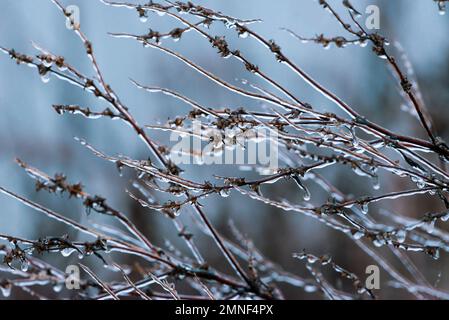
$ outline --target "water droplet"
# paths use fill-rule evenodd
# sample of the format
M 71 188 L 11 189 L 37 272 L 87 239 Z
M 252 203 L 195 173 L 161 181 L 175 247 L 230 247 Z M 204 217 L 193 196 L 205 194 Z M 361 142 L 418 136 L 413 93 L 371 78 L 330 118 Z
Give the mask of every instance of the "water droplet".
M 230 189 L 226 188 L 222 188 L 219 193 L 221 197 L 225 198 L 229 197 L 230 193 Z
M 157 14 L 162 17 L 163 16 L 167 13 L 163 11 L 157 11 Z
M 61 250 L 61 253 L 63 257 L 69 257 L 73 252 L 78 251 L 74 248 L 63 248 L 65 249 Z
M 404 230 L 398 230 L 396 233 L 396 238 L 397 242 L 402 243 L 405 241 L 406 237 L 406 231 Z
M 148 21 L 148 17 L 145 15 L 141 15 L 140 18 L 140 20 L 142 23 L 146 23 Z
M 50 72 L 48 72 L 42 75 L 41 76 L 41 81 L 46 84 L 47 83 L 50 81 Z
M 363 287 L 361 287 L 357 289 L 358 294 L 362 294 L 367 290 Z
M 449 220 L 449 213 L 448 213 L 443 216 L 441 218 L 442 221 L 445 222 Z
M 44 59 L 42 62 L 44 66 L 48 68 L 52 67 L 53 63 L 53 61 L 51 60 Z
M 241 34 L 240 32 L 238 36 L 243 39 L 247 38 L 249 34 L 247 33 L 249 32 L 242 32 Z
M 364 203 L 361 205 L 361 209 L 362 213 L 366 215 L 367 213 L 368 215 L 369 208 L 368 203 Z
M 317 287 L 314 285 L 312 285 L 308 284 L 310 285 L 305 285 L 304 288 L 305 292 L 312 293 L 317 291 Z
M 308 189 L 306 189 L 305 191 L 304 189 L 304 193 L 303 197 L 304 201 L 310 201 L 311 197 L 311 195 Z
M 361 239 L 365 234 L 363 231 L 357 231 L 353 234 L 353 238 L 357 240 Z
M 377 238 L 373 240 L 373 242 L 374 246 L 379 247 L 381 247 L 384 243 L 385 242 L 381 240 Z
M 353 145 L 356 149 L 359 145 L 359 141 L 356 135 L 354 127 L 351 128 L 352 142 Z
M 27 272 L 29 268 L 29 264 L 28 260 L 23 260 L 21 263 L 21 267 L 20 265 L 21 271 L 26 272 Z
M 434 232 L 436 219 L 432 219 L 428 224 L 429 224 L 429 228 L 428 231 L 431 235 Z
M 373 188 L 374 190 L 378 190 L 380 189 L 380 185 L 378 176 L 376 175 L 377 176 L 373 176 Z
M 360 41 L 359 46 L 363 48 L 364 48 L 368 45 L 368 41 L 364 40 L 362 41 Z
M 420 189 L 424 188 L 426 184 L 425 183 L 422 179 L 418 179 L 416 182 L 418 188 Z
M 432 248 L 432 249 L 428 251 L 428 253 L 433 259 L 438 260 L 440 256 L 440 252 L 439 248 Z
M 53 291 L 57 293 L 61 292 L 63 288 L 63 283 L 58 283 L 53 286 Z
M 331 263 L 332 259 L 330 256 L 326 255 L 324 257 L 323 255 L 320 259 L 321 263 L 323 266 L 327 265 Z
M 317 257 L 310 255 L 308 255 L 307 258 L 307 262 L 311 264 L 314 264 L 318 259 Z
M 12 285 L 10 283 L 6 283 L 0 286 L 0 290 L 2 294 L 5 298 L 9 297 L 11 295 Z
M 304 192 L 303 197 L 303 198 L 305 201 L 309 201 L 311 199 L 311 195 L 309 190 L 308 189 L 303 183 L 297 175 L 294 175 L 293 178 L 298 187 Z
M 445 15 L 446 11 L 446 6 L 445 1 L 440 1 L 438 2 L 439 14 L 441 15 Z

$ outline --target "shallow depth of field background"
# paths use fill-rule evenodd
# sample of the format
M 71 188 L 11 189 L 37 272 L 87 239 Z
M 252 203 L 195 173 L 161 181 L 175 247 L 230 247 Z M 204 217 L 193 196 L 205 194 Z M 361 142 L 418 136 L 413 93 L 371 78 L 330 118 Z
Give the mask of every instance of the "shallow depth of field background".
M 126 194 L 134 175 L 126 170 L 121 178 L 114 166 L 97 158 L 75 141 L 73 137 L 80 137 L 109 154 L 124 154 L 136 159 L 146 159 L 149 155 L 145 147 L 126 124 L 106 119 L 87 120 L 79 116 L 59 115 L 51 109 L 51 104 L 77 104 L 101 110 L 106 106 L 87 93 L 54 78 L 47 84 L 43 83 L 35 70 L 17 65 L 5 55 L 0 55 L 0 185 L 48 206 L 74 219 L 86 222 L 93 220 L 111 224 L 111 219 L 100 218 L 94 213 L 88 217 L 78 201 L 34 192 L 34 183 L 13 161 L 17 157 L 50 174 L 63 171 L 73 182 L 81 181 L 89 192 L 107 197 L 110 203 L 126 212 L 155 242 L 163 246 L 166 238 L 184 252 L 186 247 L 177 238 L 175 228 L 158 214 L 139 208 Z M 253 25 L 254 29 L 277 42 L 292 60 L 368 118 L 398 132 L 425 137 L 416 119 L 401 110 L 403 101 L 396 89 L 397 85 L 383 61 L 372 54 L 370 47 L 350 46 L 344 49 L 332 48 L 326 51 L 320 45 L 300 43 L 280 28 L 289 28 L 306 37 L 322 33 L 329 36 L 347 35 L 333 18 L 313 0 L 194 1 L 240 18 L 261 18 L 265 22 Z M 157 85 L 175 89 L 209 107 L 245 107 L 251 110 L 260 110 L 267 106 L 233 94 L 214 84 L 174 59 L 130 40 L 109 37 L 108 32 L 147 33 L 149 28 L 164 32 L 180 25 L 169 18 L 152 14 L 146 23 L 140 22 L 136 11 L 104 6 L 100 1 L 70 0 L 62 3 L 79 5 L 81 12 L 81 27 L 91 40 L 104 76 L 141 124 L 150 124 L 187 114 L 190 109 L 185 105 L 169 97 L 140 91 L 130 83 L 129 77 L 148 85 Z M 231 198 L 222 199 L 217 196 L 202 202 L 215 225 L 224 234 L 229 235 L 228 223 L 231 218 L 240 230 L 268 257 L 292 272 L 308 277 L 303 262 L 293 259 L 291 254 L 305 249 L 317 255 L 330 254 L 337 263 L 363 277 L 366 265 L 375 263 L 362 252 L 345 236 L 312 219 L 273 208 L 233 193 Z M 353 3 L 363 11 L 369 3 L 379 5 L 381 12 L 381 33 L 401 43 L 414 67 L 426 103 L 430 109 L 440 135 L 448 141 L 449 65 L 449 15 L 439 16 L 436 4 L 430 0 L 362 0 Z M 0 45 L 35 55 L 31 40 L 57 54 L 90 76 L 94 73 L 79 40 L 65 25 L 65 19 L 49 0 L 1 0 L 0 5 Z M 232 49 L 237 47 L 268 73 L 291 90 L 301 99 L 322 110 L 336 111 L 334 106 L 275 60 L 273 56 L 252 39 L 242 39 L 217 23 L 210 30 L 212 34 L 225 34 Z M 0 232 L 30 238 L 68 234 L 75 238 L 77 234 L 0 194 Z M 234 59 L 221 59 L 205 40 L 192 31 L 183 35 L 181 41 L 163 40 L 163 45 L 175 49 L 207 69 L 236 84 L 243 78 L 260 83 Z M 377 194 L 369 180 L 356 176 L 343 167 L 331 167 L 322 172 L 345 192 L 360 195 Z M 439 280 L 438 287 L 449 291 L 448 255 L 444 253 L 437 262 L 424 254 L 409 254 L 432 284 Z M 382 202 L 382 206 L 403 215 L 417 217 L 433 210 L 441 210 L 441 206 L 425 195 L 394 202 Z M 190 178 L 214 181 L 212 174 L 251 175 L 232 166 L 201 167 L 185 166 Z M 197 242 L 212 266 L 226 268 L 224 259 L 212 242 L 193 227 Z M 294 185 L 286 182 L 284 186 L 265 190 L 273 197 L 301 201 L 300 193 Z M 388 275 L 382 271 L 382 298 L 410 298 L 405 291 L 388 289 Z M 408 187 L 390 176 L 381 176 L 381 187 L 384 191 Z M 284 286 L 289 298 L 318 298 L 300 289 Z M 326 200 L 326 195 L 309 181 L 313 196 L 311 200 L 319 204 Z M 62 268 L 77 257 L 62 260 L 59 254 L 46 256 Z M 132 260 L 116 256 L 118 262 L 132 265 Z M 167 134 L 150 133 L 163 141 L 167 141 Z M 13 297 L 26 298 L 22 292 L 13 289 Z M 188 223 L 192 220 L 186 210 L 181 218 Z M 330 1 L 344 14 L 340 1 Z M 376 216 L 379 206 L 372 206 L 369 213 Z M 104 271 L 104 278 L 111 277 L 110 272 Z M 386 250 L 380 251 L 387 256 L 392 255 Z M 96 266 L 95 257 L 88 261 Z M 393 265 L 399 265 L 391 256 Z

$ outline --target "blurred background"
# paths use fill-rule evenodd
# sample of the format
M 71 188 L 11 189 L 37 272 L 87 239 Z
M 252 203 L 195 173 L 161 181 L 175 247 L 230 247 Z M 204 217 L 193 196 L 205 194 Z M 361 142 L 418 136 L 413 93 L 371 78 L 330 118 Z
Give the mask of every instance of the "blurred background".
M 0 185 L 82 222 L 92 220 L 112 223 L 110 219 L 93 214 L 88 217 L 78 201 L 35 192 L 34 182 L 13 161 L 18 158 L 52 175 L 59 172 L 67 175 L 70 181 L 83 183 L 89 193 L 102 195 L 114 206 L 126 212 L 154 242 L 164 247 L 166 239 L 185 251 L 173 227 L 164 217 L 140 208 L 124 191 L 131 187 L 134 174 L 126 171 L 120 177 L 115 166 L 96 157 L 73 139 L 79 136 L 109 155 L 123 154 L 135 159 L 146 159 L 149 155 L 144 145 L 126 124 L 106 119 L 91 120 L 71 115 L 60 116 L 50 107 L 54 104 L 76 104 L 102 111 L 106 106 L 85 92 L 53 77 L 49 83 L 44 84 L 35 70 L 17 65 L 6 55 L 0 55 Z M 425 134 L 415 118 L 403 110 L 404 101 L 397 90 L 397 83 L 384 62 L 371 52 L 370 47 L 350 46 L 343 49 L 332 46 L 328 51 L 313 43 L 303 44 L 281 29 L 288 28 L 305 37 L 312 37 L 322 33 L 329 36 L 347 35 L 333 17 L 314 1 L 211 0 L 194 2 L 240 18 L 259 18 L 264 21 L 251 26 L 268 39 L 274 39 L 292 60 L 367 118 L 397 132 L 425 138 Z M 231 93 L 214 84 L 180 62 L 150 48 L 144 48 L 133 40 L 112 38 L 107 32 L 147 33 L 150 28 L 164 33 L 180 25 L 171 18 L 150 14 L 147 22 L 141 23 L 136 11 L 106 6 L 99 1 L 71 0 L 62 4 L 79 6 L 82 28 L 93 44 L 99 64 L 105 78 L 141 124 L 155 124 L 189 112 L 187 106 L 169 97 L 140 91 L 129 82 L 130 77 L 143 84 L 176 89 L 204 105 L 217 108 L 245 108 L 259 110 L 267 106 Z M 350 239 L 313 219 L 280 210 L 233 193 L 231 198 L 212 197 L 204 201 L 205 210 L 217 228 L 225 235 L 230 235 L 228 224 L 230 218 L 266 257 L 299 276 L 310 277 L 302 262 L 292 258 L 292 253 L 304 250 L 317 255 L 330 254 L 335 262 L 363 277 L 366 266 L 374 262 L 354 245 Z M 380 32 L 393 43 L 398 40 L 412 64 L 424 99 L 432 115 L 438 134 L 448 142 L 449 60 L 449 15 L 439 15 L 436 3 L 430 0 L 359 0 L 354 3 L 362 12 L 370 3 L 380 7 Z M 2 0 L 0 4 L 0 45 L 30 55 L 36 54 L 32 41 L 58 55 L 90 76 L 94 74 L 82 44 L 72 31 L 65 28 L 65 19 L 50 0 Z M 322 110 L 337 112 L 334 106 L 286 68 L 275 61 L 273 56 L 253 40 L 238 38 L 236 34 L 219 25 L 212 25 L 211 34 L 225 34 L 232 49 L 237 47 L 258 65 L 302 99 Z M 0 233 L 30 238 L 68 234 L 76 238 L 76 233 L 5 196 L 0 195 Z M 231 83 L 240 84 L 242 79 L 260 83 L 234 59 L 222 60 L 209 43 L 193 32 L 183 34 L 181 41 L 163 40 L 162 45 L 172 48 Z M 410 253 L 410 257 L 419 267 L 430 283 L 449 291 L 448 257 L 444 252 L 438 261 L 425 255 Z M 370 181 L 347 172 L 343 167 L 326 169 L 324 174 L 345 192 L 356 194 L 375 194 Z M 442 209 L 440 203 L 425 195 L 411 199 L 381 203 L 384 207 L 409 217 L 417 217 L 433 210 Z M 233 166 L 188 166 L 188 178 L 213 181 L 213 174 L 250 175 L 254 173 L 241 173 Z M 210 265 L 225 269 L 223 258 L 211 241 L 192 226 L 198 244 L 208 258 Z M 389 289 L 387 273 L 381 272 L 381 298 L 411 298 L 406 291 Z M 284 289 L 287 297 L 295 299 L 315 299 L 319 295 L 286 285 Z M 286 183 L 284 188 L 270 188 L 272 198 L 297 197 L 298 189 Z M 383 190 L 396 190 L 404 186 L 388 175 L 380 178 Z M 311 201 L 325 201 L 326 197 L 316 186 L 311 185 L 314 196 Z M 45 257 L 63 268 L 68 261 L 55 254 Z M 329 0 L 333 5 L 347 18 L 340 1 Z M 29 298 L 22 292 L 14 288 L 12 298 Z M 160 141 L 167 141 L 167 134 L 151 132 Z M 134 262 L 126 257 L 117 257 L 119 262 L 130 264 Z M 396 57 L 401 55 L 393 45 L 389 48 Z M 54 298 L 68 295 L 63 292 L 51 294 Z M 181 217 L 188 223 L 191 219 L 187 213 Z M 338 278 L 329 277 L 337 287 Z M 392 264 L 401 268 L 392 256 Z

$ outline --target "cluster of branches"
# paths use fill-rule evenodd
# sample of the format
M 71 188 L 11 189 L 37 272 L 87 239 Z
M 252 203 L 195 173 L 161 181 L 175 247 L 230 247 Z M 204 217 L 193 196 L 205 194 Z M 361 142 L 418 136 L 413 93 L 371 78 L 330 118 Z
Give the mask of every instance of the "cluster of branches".
M 292 256 L 305 261 L 311 278 L 305 279 L 289 272 L 267 258 L 231 224 L 235 240 L 226 238 L 213 225 L 201 202 L 204 198 L 216 196 L 227 197 L 233 191 L 269 206 L 317 220 L 347 236 L 392 278 L 391 286 L 407 290 L 416 298 L 449 298 L 449 294 L 430 284 L 408 256 L 409 252 L 421 252 L 438 260 L 441 251 L 449 252 L 449 234 L 434 224 L 449 219 L 447 197 L 449 178 L 445 165 L 449 160 L 449 148 L 436 132 L 415 81 L 402 71 L 400 65 L 390 52 L 389 43 L 382 35 L 365 30 L 357 19 L 358 11 L 347 1 L 342 1 L 348 12 L 348 22 L 324 0 L 318 3 L 331 13 L 348 36 L 305 38 L 287 29 L 295 37 L 327 46 L 334 44 L 338 47 L 354 44 L 364 47 L 370 43 L 374 55 L 384 59 L 397 79 L 401 94 L 427 135 L 426 139 L 401 135 L 367 119 L 307 73 L 286 55 L 278 44 L 253 30 L 250 25 L 261 21 L 239 19 L 190 2 L 174 2 L 135 4 L 102 0 L 105 5 L 134 10 L 142 22 L 153 12 L 178 21 L 180 26 L 168 32 L 150 30 L 147 34 L 111 33 L 113 37 L 135 41 L 180 61 L 222 88 L 255 102 L 262 101 L 273 109 L 252 112 L 247 108 L 213 108 L 201 105 L 192 98 L 168 88 L 149 86 L 132 81 L 135 86 L 150 93 L 163 93 L 191 107 L 190 112 L 169 121 L 166 126 L 141 125 L 103 76 L 95 55 L 94 45 L 72 19 L 73 32 L 80 38 L 96 76 L 85 75 L 63 57 L 34 44 L 38 54 L 33 57 L 4 47 L 0 49 L 18 64 L 34 68 L 45 82 L 55 77 L 93 95 L 109 107 L 96 112 L 85 106 L 57 104 L 52 107 L 60 114 L 77 114 L 90 119 L 107 118 L 116 119 L 129 125 L 151 153 L 151 157 L 145 160 L 107 155 L 83 139 L 76 139 L 96 156 L 115 165 L 121 170 L 127 168 L 136 172 L 135 193 L 128 191 L 129 196 L 147 210 L 159 212 L 173 223 L 178 235 L 185 243 L 191 254 L 184 255 L 174 248 L 162 248 L 155 245 L 125 213 L 110 206 L 103 196 L 89 194 L 81 183 L 71 183 L 65 175 L 50 176 L 20 160 L 16 161 L 36 183 L 36 190 L 65 195 L 81 200 L 87 211 L 108 216 L 122 224 L 126 231 L 100 225 L 84 225 L 0 186 L 0 192 L 92 238 L 88 241 L 71 240 L 67 236 L 48 237 L 32 240 L 0 234 L 0 238 L 10 244 L 0 247 L 5 265 L 0 271 L 11 275 L 0 282 L 0 288 L 6 297 L 14 286 L 38 298 L 47 298 L 32 289 L 36 286 L 53 286 L 56 291 L 61 290 L 67 278 L 65 273 L 37 256 L 47 253 L 60 252 L 65 258 L 76 252 L 80 257 L 93 255 L 112 270 L 122 275 L 122 281 L 107 282 L 85 265 L 80 265 L 91 279 L 82 281 L 77 296 L 92 299 L 119 299 L 126 296 L 147 299 L 232 299 L 236 298 L 279 299 L 285 298 L 278 284 L 284 283 L 309 292 L 317 292 L 330 299 L 376 298 L 376 293 L 366 287 L 362 277 L 342 267 L 327 256 L 317 256 L 303 252 Z M 281 167 L 258 179 L 250 180 L 244 177 L 217 177 L 217 183 L 183 179 L 183 170 L 170 159 L 169 147 L 154 140 L 149 132 L 156 130 L 194 135 L 192 120 L 201 120 L 202 130 L 213 129 L 225 133 L 226 129 L 237 128 L 243 131 L 262 128 L 276 133 Z M 272 53 L 274 59 L 331 101 L 344 112 L 345 116 L 320 111 L 284 86 L 251 61 L 241 50 L 231 48 L 225 37 L 211 34 L 209 25 L 223 23 L 241 37 L 255 40 L 258 45 Z M 168 39 L 179 40 L 188 32 L 196 32 L 215 49 L 221 57 L 237 59 L 244 69 L 258 77 L 267 87 L 250 83 L 245 88 L 228 82 L 175 51 L 162 45 L 162 41 Z M 319 171 L 329 166 L 350 168 L 354 174 L 371 179 L 375 190 L 382 190 L 379 171 L 413 182 L 414 188 L 356 198 L 341 191 Z M 429 194 L 442 203 L 446 209 L 440 212 L 427 212 L 417 219 L 407 218 L 385 208 L 376 213 L 369 208 L 375 203 L 412 197 L 421 194 Z M 225 274 L 207 263 L 207 259 L 195 243 L 195 237 L 179 219 L 179 214 L 192 214 L 198 227 L 215 242 L 224 259 L 232 268 L 233 274 Z M 265 185 L 291 180 L 303 195 L 304 201 L 297 203 L 274 199 L 263 192 Z M 138 257 L 148 265 L 130 270 L 112 261 L 111 252 Z M 346 292 L 326 280 L 320 270 L 328 265 L 340 278 L 353 284 L 354 290 Z M 380 254 L 379 247 L 385 247 L 392 251 L 407 271 L 406 276 L 398 271 L 388 259 Z M 316 184 L 328 194 L 328 201 L 320 204 L 309 191 L 310 184 Z M 198 293 L 180 293 L 173 281 L 182 281 Z M 51 0 L 67 19 L 72 15 L 56 0 Z M 131 271 L 141 277 L 133 282 L 129 276 Z M 170 200 L 162 201 L 155 194 L 168 195 Z M 380 214 L 388 223 L 378 221 L 375 214 Z M 266 167 L 257 167 L 260 171 L 266 173 Z

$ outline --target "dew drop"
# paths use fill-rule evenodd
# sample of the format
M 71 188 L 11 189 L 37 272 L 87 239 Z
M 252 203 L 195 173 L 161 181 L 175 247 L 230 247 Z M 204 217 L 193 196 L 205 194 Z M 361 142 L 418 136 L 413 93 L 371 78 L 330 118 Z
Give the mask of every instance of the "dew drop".
M 141 17 L 140 15 L 140 20 L 142 23 L 146 23 L 148 21 L 148 17 L 146 15 L 142 15 Z

